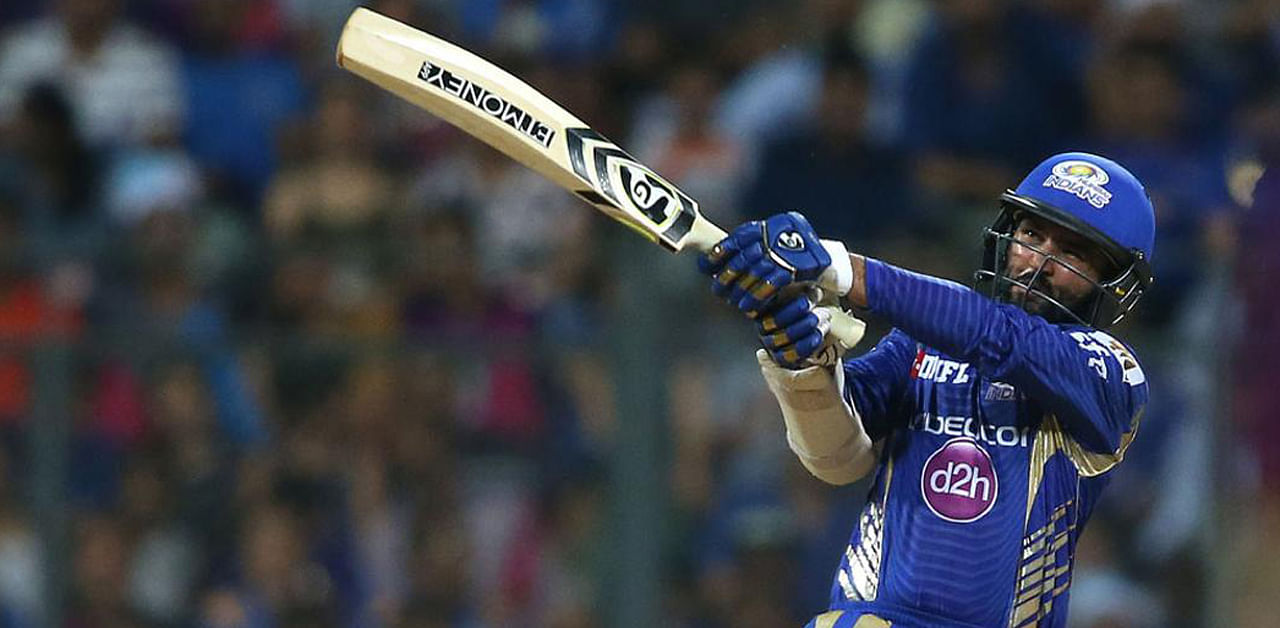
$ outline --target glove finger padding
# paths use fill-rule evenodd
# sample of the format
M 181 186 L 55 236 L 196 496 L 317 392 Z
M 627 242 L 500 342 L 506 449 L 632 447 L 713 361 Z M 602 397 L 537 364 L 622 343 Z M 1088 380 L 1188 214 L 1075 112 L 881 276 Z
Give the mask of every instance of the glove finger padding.
M 768 308 L 776 296 L 797 282 L 808 283 L 821 281 L 839 286 L 831 277 L 851 275 L 832 270 L 834 259 L 828 244 L 820 240 L 807 219 L 796 211 L 773 215 L 764 221 L 751 221 L 741 225 L 714 247 L 710 253 L 699 257 L 699 270 L 714 277 L 712 288 L 715 295 L 741 310 L 750 318 L 755 318 Z M 839 261 L 841 267 L 848 266 L 847 253 L 841 253 Z
M 742 276 L 738 277 L 726 299 L 730 303 L 736 306 L 749 296 L 752 289 L 759 284 L 762 278 L 769 276 L 778 269 L 769 259 L 759 259 Z
M 759 234 L 762 228 L 760 221 L 749 221 L 739 226 L 730 234 L 724 238 L 705 254 L 698 257 L 697 265 L 700 272 L 712 276 L 718 275 L 727 265 L 733 257 L 754 244 L 758 246 L 761 241 Z
M 844 353 L 853 347 L 861 337 L 865 329 L 864 322 L 850 316 L 834 317 L 836 309 L 830 306 L 814 306 L 807 298 L 798 297 L 777 308 L 757 323 L 761 345 L 778 364 L 788 368 L 800 368 L 816 365 L 831 367 L 839 365 Z M 847 338 L 847 343 L 829 332 L 836 323 L 837 317 L 844 326 L 841 330 L 842 337 Z
M 810 358 L 826 345 L 825 337 L 830 327 L 830 312 L 826 309 L 817 311 L 808 308 L 803 316 L 783 329 L 761 336 L 760 340 L 762 345 L 779 364 L 789 368 L 800 368 L 811 365 Z
M 712 283 L 712 291 L 718 297 L 732 303 L 736 300 L 732 295 L 742 281 L 751 276 L 753 267 L 762 262 L 764 255 L 761 246 L 757 243 L 751 245 L 744 250 L 736 252 L 728 259 L 721 271 L 714 276 Z
M 779 364 L 789 368 L 801 368 L 813 365 L 808 361 L 824 344 L 824 333 L 815 327 L 808 333 L 796 339 L 792 343 L 776 349 L 768 349 L 771 355 Z
M 758 317 L 761 311 L 766 310 L 776 299 L 783 289 L 791 285 L 793 277 L 790 272 L 780 268 L 776 268 L 753 285 L 746 295 L 738 301 L 737 307 L 752 319 Z
M 762 345 L 769 350 L 782 349 L 799 341 L 816 332 L 821 335 L 824 331 L 820 324 L 821 322 L 818 313 L 810 312 L 798 321 L 784 328 L 760 337 Z
M 757 323 L 757 329 L 760 336 L 770 334 L 794 324 L 810 314 L 814 304 L 803 295 L 790 300 L 777 302 Z

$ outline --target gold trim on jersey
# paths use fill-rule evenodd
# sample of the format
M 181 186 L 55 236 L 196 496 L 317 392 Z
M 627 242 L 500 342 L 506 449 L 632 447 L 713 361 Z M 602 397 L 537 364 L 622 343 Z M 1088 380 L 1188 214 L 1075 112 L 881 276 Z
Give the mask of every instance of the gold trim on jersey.
M 1119 446 L 1115 452 L 1110 454 L 1093 452 L 1085 448 L 1077 441 L 1066 434 L 1057 423 L 1056 416 L 1049 414 L 1046 418 L 1046 422 L 1051 421 L 1063 439 L 1062 449 L 1073 463 L 1081 475 L 1085 477 L 1094 477 L 1105 473 L 1113 468 L 1122 461 L 1127 449 L 1136 435 L 1143 411 L 1139 410 L 1132 418 L 1128 430 L 1121 435 Z
M 1044 478 L 1044 468 L 1055 453 L 1061 451 L 1073 464 L 1081 477 L 1094 477 L 1109 471 L 1122 461 L 1127 450 L 1136 435 L 1143 411 L 1139 410 L 1133 417 L 1128 430 L 1122 434 L 1118 448 L 1114 453 L 1099 453 L 1088 450 L 1067 433 L 1053 413 L 1046 413 L 1034 439 L 1029 457 L 1028 490 L 1024 522 L 1029 523 L 1032 508 Z
M 1069 523 L 1062 520 L 1069 514 L 1073 514 L 1074 499 L 1055 508 L 1044 525 L 1024 536 L 1022 556 L 1013 612 L 1010 617 L 1009 625 L 1013 627 L 1025 626 L 1048 615 L 1056 598 L 1068 588 L 1070 583 L 1071 557 L 1067 557 L 1067 563 L 1059 564 L 1057 554 L 1068 542 L 1077 525 L 1073 518 Z M 1058 528 L 1065 523 L 1065 527 Z
M 851 611 L 836 610 L 826 612 L 814 618 L 813 623 L 814 628 L 832 628 Z M 861 614 L 851 628 L 892 628 L 892 622 L 871 614 Z
M 845 556 L 849 570 L 840 569 L 837 574 L 837 579 L 846 600 L 871 601 L 877 598 L 882 567 L 885 506 L 892 480 L 893 462 L 891 455 L 886 465 L 884 488 L 879 500 L 869 501 L 864 508 L 859 520 L 859 541 L 857 546 L 846 545 Z

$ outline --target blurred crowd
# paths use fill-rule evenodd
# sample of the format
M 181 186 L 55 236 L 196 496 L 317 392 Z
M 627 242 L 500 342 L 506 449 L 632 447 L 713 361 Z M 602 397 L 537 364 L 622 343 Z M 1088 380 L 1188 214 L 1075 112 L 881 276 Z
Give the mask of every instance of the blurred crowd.
M 513 161 L 333 67 L 334 44 L 353 3 L 341 0 L 4 0 L 0 5 L 0 627 L 586 627 L 617 623 L 629 557 L 614 544 L 620 500 L 615 463 L 631 444 L 620 439 L 613 344 L 632 314 L 619 308 L 618 268 L 642 263 L 652 275 L 644 290 L 671 341 L 652 348 L 652 363 L 667 392 L 649 408 L 663 431 L 650 481 L 661 487 L 654 544 L 661 552 L 660 625 L 696 628 L 798 625 L 821 609 L 866 486 L 831 488 L 809 477 L 789 455 L 775 407 L 757 378 L 748 327 L 710 299 L 689 258 L 617 256 L 616 244 L 633 236 Z M 371 7 L 478 51 L 552 97 L 694 196 L 721 226 L 791 208 L 803 210 L 822 235 L 907 267 L 967 282 L 979 261 L 979 229 L 995 216 L 994 198 L 1045 155 L 1069 149 L 1100 152 L 1126 165 L 1145 182 L 1157 206 L 1156 287 L 1118 334 L 1135 344 L 1152 381 L 1153 403 L 1080 548 L 1072 597 L 1074 626 L 1273 626 L 1280 575 L 1280 379 L 1279 214 L 1280 108 L 1280 3 L 1273 0 L 806 0 L 798 2 L 567 0 L 370 0 Z

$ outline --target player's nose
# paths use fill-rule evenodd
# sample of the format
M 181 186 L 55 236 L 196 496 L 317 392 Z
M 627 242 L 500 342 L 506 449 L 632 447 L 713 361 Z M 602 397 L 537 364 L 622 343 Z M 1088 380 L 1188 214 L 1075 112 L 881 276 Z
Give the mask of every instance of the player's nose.
M 1063 253 L 1052 238 L 1047 238 L 1034 249 L 1030 251 L 1036 264 L 1042 267 L 1041 274 L 1052 277 L 1059 266 Z
M 1021 260 L 1026 267 L 1031 270 L 1039 270 L 1041 274 L 1051 274 L 1054 264 L 1048 263 L 1053 252 L 1046 246 L 1020 246 Z

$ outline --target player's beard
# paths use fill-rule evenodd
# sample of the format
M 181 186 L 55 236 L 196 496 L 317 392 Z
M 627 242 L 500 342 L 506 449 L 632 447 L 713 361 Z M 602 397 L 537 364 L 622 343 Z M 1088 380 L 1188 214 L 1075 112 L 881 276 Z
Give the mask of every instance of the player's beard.
M 1042 274 L 1037 278 L 1035 269 L 1029 269 L 1012 278 L 1012 281 L 1008 284 L 1006 297 L 1010 303 L 1020 304 L 1023 309 L 1029 313 L 1038 315 L 1052 321 L 1065 315 L 1052 303 L 1043 297 L 1048 297 L 1067 307 L 1075 307 L 1073 303 L 1055 287 Z M 1024 289 L 1024 285 L 1029 286 L 1030 290 Z M 1030 283 L 1034 277 L 1036 283 Z

